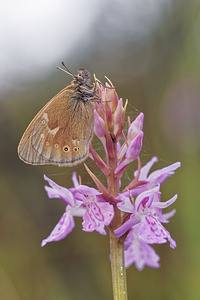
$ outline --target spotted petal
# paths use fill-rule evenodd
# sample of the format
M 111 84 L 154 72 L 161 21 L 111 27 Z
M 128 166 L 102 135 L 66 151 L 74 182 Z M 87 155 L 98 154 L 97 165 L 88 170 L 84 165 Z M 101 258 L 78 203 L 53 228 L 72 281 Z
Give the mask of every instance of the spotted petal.
M 160 266 L 159 263 L 160 258 L 156 253 L 154 249 L 143 241 L 139 239 L 135 233 L 134 234 L 134 230 L 133 230 L 128 234 L 127 238 L 130 239 L 130 234 L 131 236 L 132 242 L 124 253 L 125 257 L 125 267 L 127 268 L 133 264 L 134 262 L 137 268 L 140 272 L 144 267 L 145 265 L 150 267 L 157 268 Z
M 46 245 L 47 243 L 55 241 L 58 241 L 64 238 L 72 231 L 75 226 L 75 223 L 72 215 L 67 212 L 65 212 L 61 218 L 58 223 L 48 237 L 42 241 L 41 245 L 42 247 Z
M 167 241 L 167 239 L 170 243 L 170 247 L 174 249 L 176 246 L 176 242 L 172 239 L 170 234 L 167 230 L 155 217 L 151 216 L 146 216 L 144 221 L 139 224 L 137 228 L 138 237 L 148 244 L 159 244 L 166 243 Z
M 83 230 L 86 231 L 91 232 L 95 230 L 101 234 L 106 236 L 105 226 L 109 225 L 114 215 L 114 211 L 113 206 L 106 202 L 91 202 L 86 205 L 87 210 L 83 218 Z

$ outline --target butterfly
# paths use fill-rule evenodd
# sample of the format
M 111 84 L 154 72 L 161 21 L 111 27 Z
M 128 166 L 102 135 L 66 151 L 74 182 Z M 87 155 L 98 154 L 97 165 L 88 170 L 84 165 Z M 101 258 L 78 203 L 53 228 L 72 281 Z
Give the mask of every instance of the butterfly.
M 27 164 L 38 165 L 45 165 L 49 164 L 61 166 L 72 166 L 81 163 L 87 158 L 89 151 L 89 145 L 93 136 L 94 116 L 93 112 L 94 108 L 94 102 L 99 100 L 99 96 L 95 83 L 93 86 L 90 82 L 90 75 L 89 71 L 82 69 L 79 70 L 77 75 L 75 75 L 62 63 L 66 70 L 59 67 L 57 68 L 69 74 L 73 77 L 71 84 L 63 89 L 55 96 L 41 109 L 28 126 L 21 139 L 18 148 L 18 152 L 19 158 Z

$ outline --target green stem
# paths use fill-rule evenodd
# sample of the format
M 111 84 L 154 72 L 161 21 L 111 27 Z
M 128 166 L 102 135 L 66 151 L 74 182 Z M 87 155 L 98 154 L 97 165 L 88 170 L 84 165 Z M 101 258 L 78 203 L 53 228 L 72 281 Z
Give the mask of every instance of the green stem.
M 128 300 L 127 290 L 126 275 L 126 270 L 124 264 L 124 243 L 120 242 L 118 238 L 114 235 L 114 230 L 122 225 L 122 219 L 121 212 L 115 204 L 114 208 L 115 212 L 113 220 L 109 226 L 110 234 L 110 245 L 111 267 L 112 272 L 113 294 L 113 300 Z M 113 155 L 109 157 L 107 163 L 109 166 L 110 174 L 107 178 L 107 185 L 108 189 L 113 197 L 116 197 L 119 193 L 119 179 L 115 176 L 114 171 L 117 165 L 117 159 L 116 142 L 113 142 Z
M 114 230 L 122 225 L 122 221 L 121 212 L 116 206 L 114 207 L 115 213 L 114 217 L 109 227 L 110 231 L 110 244 L 111 266 L 112 273 L 113 293 L 113 299 L 116 300 L 127 300 L 128 298 L 127 292 L 126 275 L 126 270 L 124 264 L 124 244 L 121 242 L 119 240 L 115 235 Z M 108 186 L 110 191 L 114 197 L 118 194 L 119 186 L 118 180 L 115 180 L 114 175 L 113 173 L 111 177 L 108 179 Z
M 119 242 L 118 238 L 113 233 L 112 229 L 110 229 L 110 245 L 111 265 L 112 273 L 113 293 L 113 299 L 116 300 L 128 300 L 127 290 L 126 277 L 126 270 L 124 264 L 124 247 L 123 243 Z M 116 223 L 120 222 L 121 224 L 121 216 L 120 212 L 116 207 L 115 212 L 115 216 L 113 221 L 112 224 L 115 228 Z

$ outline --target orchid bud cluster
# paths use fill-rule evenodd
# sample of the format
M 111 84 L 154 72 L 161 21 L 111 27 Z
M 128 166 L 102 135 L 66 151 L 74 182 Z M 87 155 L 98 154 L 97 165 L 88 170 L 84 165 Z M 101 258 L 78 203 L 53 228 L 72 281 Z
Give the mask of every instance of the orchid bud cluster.
M 98 84 L 100 102 L 95 104 L 94 115 L 94 132 L 103 145 L 105 152 L 105 160 L 90 146 L 90 156 L 98 167 L 106 177 L 107 183 L 106 187 L 91 170 L 85 165 L 86 170 L 91 177 L 97 187 L 95 188 L 84 185 L 78 181 L 76 173 L 73 173 L 72 178 L 74 187 L 68 189 L 60 186 L 44 175 L 45 180 L 50 184 L 45 187 L 49 198 L 60 198 L 65 202 L 66 206 L 65 211 L 60 220 L 49 236 L 42 241 L 42 246 L 54 241 L 58 241 L 66 237 L 73 229 L 75 225 L 74 217 L 79 217 L 83 218 L 82 227 L 83 230 L 89 232 L 96 231 L 103 235 L 107 235 L 106 227 L 113 232 L 120 243 L 124 243 L 124 251 L 125 267 L 130 267 L 134 262 L 138 270 L 142 270 L 145 265 L 156 268 L 159 267 L 159 257 L 151 245 L 165 243 L 169 240 L 170 247 L 174 249 L 177 244 L 168 231 L 162 224 L 169 223 L 169 218 L 175 214 L 175 209 L 167 213 L 162 213 L 162 209 L 166 208 L 176 201 L 177 195 L 165 202 L 161 201 L 160 185 L 182 165 L 178 162 L 149 174 L 151 167 L 158 161 L 157 157 L 153 157 L 146 165 L 142 166 L 139 157 L 142 146 L 143 138 L 143 122 L 144 116 L 141 112 L 136 119 L 131 123 L 129 118 L 127 136 L 123 133 L 127 100 L 123 106 L 123 101 L 118 96 L 111 82 L 105 86 Z M 121 179 L 128 165 L 132 163 L 134 160 L 138 160 L 138 168 L 133 171 L 133 178 L 123 190 L 121 190 Z M 120 223 L 115 221 L 116 214 L 120 215 Z

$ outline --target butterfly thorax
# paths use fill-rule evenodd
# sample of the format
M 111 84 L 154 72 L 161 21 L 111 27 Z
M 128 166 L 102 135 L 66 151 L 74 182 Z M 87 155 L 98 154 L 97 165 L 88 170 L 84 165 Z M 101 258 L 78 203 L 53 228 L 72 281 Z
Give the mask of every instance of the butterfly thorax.
M 78 74 L 74 76 L 74 80 L 72 81 L 73 91 L 74 89 L 73 96 L 74 100 L 81 101 L 85 102 L 92 101 L 92 102 L 99 99 L 99 96 L 97 90 L 90 82 L 90 72 L 84 69 L 80 69 L 78 72 Z

